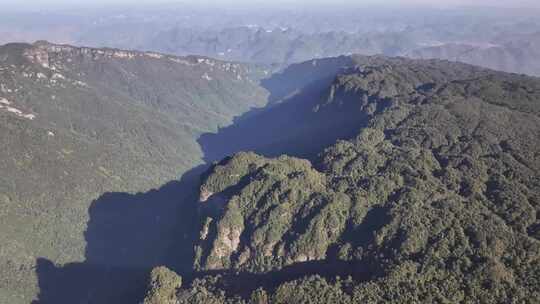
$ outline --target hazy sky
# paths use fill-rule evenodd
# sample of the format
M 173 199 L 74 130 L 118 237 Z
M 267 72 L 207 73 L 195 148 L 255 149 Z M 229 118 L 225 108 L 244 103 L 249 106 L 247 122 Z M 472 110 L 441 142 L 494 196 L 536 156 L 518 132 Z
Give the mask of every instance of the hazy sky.
M 445 6 L 486 6 L 509 7 L 540 7 L 540 0 L 167 0 L 84 0 L 0 0 L 0 5 L 6 7 L 24 9 L 42 9 L 63 7 L 92 6 L 125 5 L 141 4 L 168 3 L 190 3 L 201 4 L 201 3 L 226 5 L 231 4 L 237 5 L 249 3 L 252 6 L 258 4 L 268 4 L 270 3 L 282 5 L 290 4 L 297 5 L 303 5 L 326 4 L 339 5 L 339 3 L 358 4 L 414 5 Z

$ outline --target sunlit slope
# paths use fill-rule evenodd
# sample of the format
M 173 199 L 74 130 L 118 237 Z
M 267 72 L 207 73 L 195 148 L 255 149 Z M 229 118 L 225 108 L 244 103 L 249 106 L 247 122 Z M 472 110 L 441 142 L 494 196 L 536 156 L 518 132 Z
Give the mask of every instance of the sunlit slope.
M 202 162 L 202 152 L 195 140 L 201 133 L 213 131 L 232 122 L 232 118 L 252 108 L 264 105 L 266 101 L 266 92 L 258 86 L 252 76 L 255 72 L 246 66 L 199 57 L 178 57 L 159 54 L 109 49 L 82 48 L 39 42 L 35 44 L 11 44 L 0 47 L 0 138 L 2 143 L 0 163 L 0 239 L 2 246 L 0 252 L 1 298 L 28 303 L 35 292 L 32 281 L 36 257 L 46 257 L 58 263 L 82 260 L 85 247 L 84 235 L 90 203 L 104 193 L 110 191 L 136 192 L 148 190 L 180 177 L 182 173 Z M 10 298 L 13 294 L 24 297 L 18 299 Z

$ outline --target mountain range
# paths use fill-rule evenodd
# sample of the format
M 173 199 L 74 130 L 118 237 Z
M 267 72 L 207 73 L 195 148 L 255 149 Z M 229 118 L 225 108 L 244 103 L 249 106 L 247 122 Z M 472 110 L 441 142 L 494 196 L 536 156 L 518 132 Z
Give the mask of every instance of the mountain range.
M 196 54 L 225 60 L 257 63 L 282 67 L 312 59 L 354 54 L 371 55 L 402 56 L 416 58 L 435 58 L 463 62 L 504 71 L 539 76 L 538 50 L 540 27 L 538 20 L 539 9 L 505 9 L 489 7 L 438 8 L 422 6 L 397 8 L 359 5 L 335 6 L 314 5 L 310 6 L 264 7 L 238 7 L 216 4 L 214 10 L 202 4 L 160 5 L 92 9 L 50 10 L 34 13 L 0 12 L 0 43 L 19 41 L 32 42 L 43 38 L 58 43 L 151 51 L 183 56 Z
M 313 59 L 280 69 L 264 64 L 228 62 L 201 56 L 176 56 L 153 52 L 69 46 L 40 41 L 33 44 L 16 43 L 0 46 L 0 122 L 3 146 L 0 180 L 0 238 L 0 297 L 10 303 L 359 303 L 403 302 L 470 303 L 536 303 L 540 295 L 540 154 L 537 147 L 540 136 L 540 80 L 536 77 L 499 72 L 457 62 L 355 55 Z

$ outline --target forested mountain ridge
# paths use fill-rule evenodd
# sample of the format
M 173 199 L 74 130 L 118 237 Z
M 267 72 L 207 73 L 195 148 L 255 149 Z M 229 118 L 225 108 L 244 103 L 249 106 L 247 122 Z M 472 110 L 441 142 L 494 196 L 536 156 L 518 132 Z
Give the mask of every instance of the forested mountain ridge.
M 186 171 L 202 163 L 203 154 L 196 141 L 200 134 L 213 131 L 232 122 L 235 116 L 266 103 L 267 92 L 258 85 L 257 78 L 264 72 L 244 65 L 195 56 L 179 57 L 154 53 L 58 45 L 45 42 L 31 44 L 8 44 L 0 47 L 0 119 L 2 150 L 0 162 L 0 225 L 2 248 L 0 252 L 0 297 L 14 303 L 29 303 L 36 292 L 35 265 L 37 257 L 46 257 L 60 264 L 84 259 L 86 243 L 84 234 L 92 202 L 106 192 L 117 191 L 132 193 L 147 191 L 177 178 Z
M 352 116 L 365 121 L 353 137 L 338 141 L 308 161 L 288 156 L 268 158 L 251 153 L 239 153 L 216 164 L 204 175 L 200 190 L 200 234 L 195 250 L 194 268 L 202 272 L 199 277 L 187 282 L 164 268 L 155 268 L 145 303 L 377 303 L 385 302 L 416 303 L 505 303 L 510 302 L 537 303 L 540 296 L 540 154 L 537 147 L 540 134 L 540 81 L 536 78 L 491 71 L 449 62 L 361 57 L 352 57 L 354 64 L 344 72 L 338 73 L 327 87 L 326 96 L 313 103 L 313 110 L 324 112 L 324 108 L 334 106 L 349 109 L 326 117 L 330 121 Z

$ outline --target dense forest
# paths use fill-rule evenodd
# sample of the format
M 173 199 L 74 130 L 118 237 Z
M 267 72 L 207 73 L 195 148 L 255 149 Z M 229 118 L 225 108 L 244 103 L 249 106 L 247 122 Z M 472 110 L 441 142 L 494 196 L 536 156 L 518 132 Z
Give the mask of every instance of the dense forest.
M 354 129 L 356 135 L 342 139 L 315 154 L 305 153 L 307 159 L 284 156 L 269 158 L 244 151 L 214 164 L 202 177 L 198 207 L 200 231 L 195 242 L 193 266 L 197 275 L 184 278 L 163 267 L 153 269 L 146 303 L 538 303 L 540 280 L 540 155 L 537 148 L 540 135 L 540 81 L 534 78 L 485 70 L 466 65 L 435 61 L 417 61 L 376 57 L 352 57 L 351 67 L 335 75 L 323 94 L 304 115 L 319 114 L 321 124 L 327 121 L 340 122 Z M 317 140 L 318 130 L 314 125 L 311 139 Z M 351 117 L 357 117 L 358 125 L 347 124 Z M 260 120 L 256 115 L 246 120 Z

